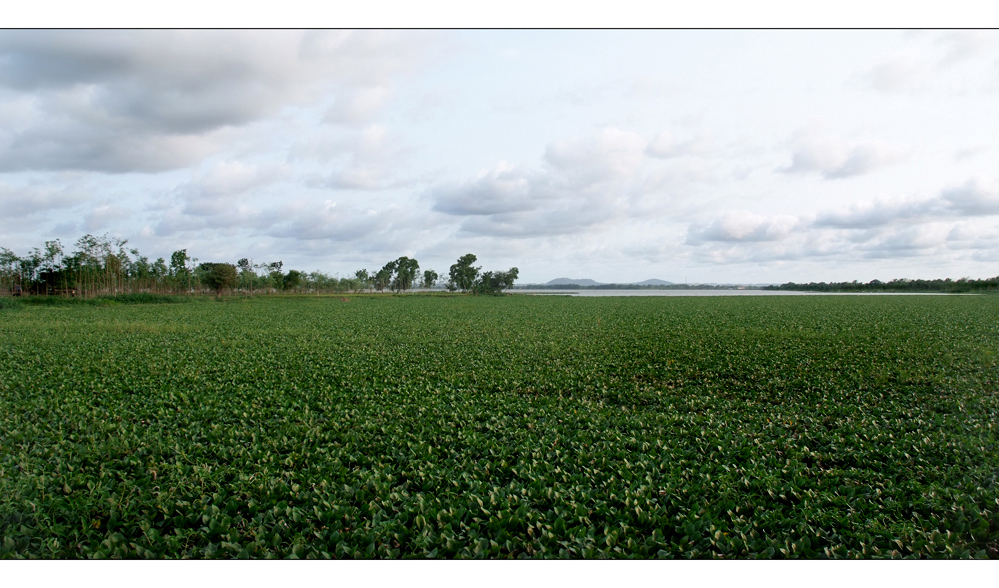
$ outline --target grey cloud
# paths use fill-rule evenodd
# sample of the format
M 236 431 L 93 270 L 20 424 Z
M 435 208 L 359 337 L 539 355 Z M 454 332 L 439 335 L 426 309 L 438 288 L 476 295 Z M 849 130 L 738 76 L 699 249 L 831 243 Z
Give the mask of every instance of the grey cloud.
M 618 183 L 580 188 L 566 182 L 561 174 L 549 170 L 528 172 L 501 165 L 495 170 L 467 182 L 434 187 L 427 195 L 433 202 L 431 210 L 462 218 L 460 232 L 466 235 L 525 237 L 574 233 L 613 221 L 628 213 L 620 204 L 620 194 L 625 188 Z
M 68 234 L 72 235 L 76 235 L 78 232 L 79 223 L 73 222 L 67 222 L 63 223 L 60 223 L 54 226 L 51 232 L 58 235 L 64 235 Z
M 978 145 L 957 150 L 955 153 L 955 161 L 960 163 L 974 158 L 990 149 L 988 146 Z
M 580 203 L 563 202 L 539 212 L 517 212 L 484 216 L 472 216 L 462 221 L 460 231 L 465 234 L 515 238 L 525 238 L 574 234 L 614 219 L 616 215 L 606 208 L 599 205 Z
M 627 93 L 632 97 L 643 99 L 672 99 L 679 95 L 689 91 L 685 86 L 662 78 L 648 75 L 640 77 L 633 82 Z
M 173 190 L 168 201 L 158 203 L 150 208 L 169 208 L 174 204 L 180 204 L 185 215 L 204 217 L 218 216 L 228 218 L 240 212 L 242 203 L 247 202 L 252 195 L 267 187 L 288 177 L 290 171 L 283 166 L 249 164 L 238 161 L 222 161 Z
M 390 189 L 407 185 L 413 181 L 405 176 L 406 163 L 412 150 L 406 145 L 404 141 L 382 125 L 372 124 L 360 131 L 352 130 L 332 137 L 310 136 L 297 141 L 292 149 L 291 154 L 294 159 L 315 159 L 336 169 L 324 174 L 313 174 L 305 178 L 306 185 L 317 188 L 340 190 L 360 190 L 369 191 Z
M 350 168 L 321 179 L 317 185 L 327 188 L 345 190 L 377 190 L 391 187 L 382 180 L 382 171 L 369 168 Z
M 979 262 L 990 263 L 994 263 L 999 262 L 999 247 L 992 247 L 975 251 L 971 256 L 972 259 Z
M 276 43 L 268 53 L 264 51 L 258 35 L 242 31 L 102 31 L 12 31 L 0 37 L 0 53 L 4 67 L 0 68 L 0 84 L 19 90 L 41 92 L 50 107 L 56 107 L 66 93 L 84 89 L 87 101 L 79 105 L 96 114 L 163 132 L 178 133 L 200 133 L 225 125 L 242 124 L 281 104 L 289 94 L 302 88 L 293 63 L 282 67 L 282 46 L 297 40 L 284 31 L 268 37 Z
M 316 240 L 326 240 L 342 242 L 353 241 L 367 237 L 385 228 L 387 219 L 384 214 L 374 213 L 360 213 L 356 211 L 339 211 L 325 209 L 303 212 L 295 215 L 289 220 L 275 225 L 266 231 L 267 235 L 275 237 L 309 241 Z
M 433 211 L 463 218 L 459 230 L 462 235 L 521 237 L 576 234 L 589 228 L 607 227 L 623 219 L 662 214 L 670 205 L 671 198 L 650 194 L 651 189 L 664 189 L 665 178 L 644 176 L 640 171 L 648 141 L 637 134 L 609 128 L 592 135 L 551 143 L 546 147 L 542 163 L 536 168 L 515 167 L 502 162 L 494 168 L 464 182 L 435 185 L 426 193 Z
M 367 122 L 372 115 L 385 101 L 390 91 L 388 87 L 382 86 L 376 86 L 342 91 L 326 114 L 325 121 L 343 124 L 357 124 Z
M 239 194 L 268 185 L 288 176 L 289 170 L 280 166 L 247 164 L 239 161 L 224 161 L 216 164 L 205 173 L 193 180 L 192 184 L 207 194 L 220 195 Z
M 410 186 L 413 180 L 407 177 L 397 175 L 394 171 L 382 165 L 365 166 L 349 165 L 326 175 L 313 175 L 305 178 L 305 185 L 312 188 L 335 190 L 344 190 L 365 191 L 369 192 L 394 189 Z
M 189 214 L 176 210 L 169 210 L 160 215 L 153 229 L 154 234 L 160 237 L 166 237 L 189 232 L 200 232 L 209 229 L 221 229 L 236 225 L 242 220 L 237 216 L 224 217 L 220 214 Z
M 761 263 L 767 263 L 787 261 L 794 261 L 808 258 L 825 257 L 821 252 L 817 253 L 801 249 L 798 244 L 792 245 L 780 243 L 758 243 L 751 247 L 744 245 L 728 243 L 714 243 L 709 246 L 696 248 L 691 251 L 691 258 L 699 262 L 717 265 Z
M 938 228 L 922 226 L 915 226 L 887 232 L 880 238 L 862 247 L 866 257 L 874 259 L 909 257 L 928 255 L 945 246 L 948 232 L 945 228 Z
M 792 141 L 792 161 L 790 165 L 777 171 L 788 173 L 818 173 L 828 180 L 846 178 L 863 175 L 897 162 L 901 159 L 900 150 L 878 143 L 866 143 L 847 146 L 835 141 L 808 132 L 796 134 Z
M 855 74 L 853 80 L 861 86 L 881 93 L 909 93 L 925 91 L 933 86 L 940 87 L 941 75 L 958 64 L 980 57 L 990 45 L 994 46 L 996 39 L 995 31 L 966 31 L 948 31 L 939 35 L 922 51 L 914 51 L 908 54 L 896 55 Z M 949 79 L 946 87 L 950 90 L 956 89 Z M 937 54 L 939 58 L 933 59 L 932 54 Z
M 990 246 L 994 246 L 999 245 L 999 227 L 993 222 L 984 223 L 974 222 L 975 218 L 970 221 L 956 223 L 947 234 L 946 240 L 954 246 L 962 246 L 970 244 L 977 248 L 986 243 Z
M 999 215 L 999 190 L 985 185 L 980 180 L 970 180 L 964 186 L 942 190 L 939 195 L 931 198 L 854 203 L 848 210 L 834 211 L 824 211 L 817 214 L 812 226 L 818 228 L 871 229 L 905 221 L 915 222 L 951 218 Z
M 868 203 L 853 204 L 847 211 L 825 211 L 818 214 L 812 226 L 820 228 L 864 229 L 883 226 L 897 221 L 918 218 L 930 213 L 934 208 L 934 202 L 930 200 L 911 200 L 893 202 L 879 201 Z
M 119 173 L 132 171 L 157 172 L 184 166 L 206 155 L 214 149 L 215 143 L 212 136 L 161 135 L 155 134 L 131 134 L 128 129 L 98 121 L 81 122 L 57 118 L 50 121 L 41 119 L 33 127 L 20 132 L 7 133 L 7 140 L 3 141 L 5 133 L 0 129 L 0 171 L 9 172 L 32 170 L 86 170 Z
M 883 93 L 894 93 L 918 91 L 927 88 L 928 73 L 923 66 L 908 60 L 896 59 L 880 63 L 856 75 L 856 80 L 864 87 Z
M 418 30 L 310 30 L 303 34 L 298 45 L 298 54 L 305 64 L 315 64 L 327 72 L 335 72 L 337 77 L 352 87 L 357 86 L 368 87 L 385 85 L 398 73 L 415 67 L 434 56 L 443 49 L 441 35 L 438 31 Z
M 791 235 L 793 230 L 800 225 L 800 220 L 794 216 L 783 215 L 770 217 L 758 215 L 743 211 L 734 211 L 723 214 L 706 225 L 692 225 L 688 230 L 686 245 L 699 245 L 709 242 L 729 242 L 736 243 L 778 241 L 785 239 Z
M 208 230 L 226 230 L 241 233 L 251 238 L 271 237 L 306 242 L 321 240 L 347 242 L 382 234 L 389 229 L 393 218 L 388 209 L 368 210 L 330 200 L 320 203 L 310 199 L 295 198 L 278 205 L 269 205 L 258 200 L 222 196 L 214 199 L 199 193 L 197 198 L 180 201 L 180 205 L 160 213 L 154 228 L 155 234 L 162 237 L 181 234 L 197 233 Z
M 897 160 L 893 153 L 883 147 L 875 145 L 862 145 L 853 148 L 844 162 L 840 165 L 830 170 L 821 170 L 827 178 L 833 179 L 844 178 L 868 173 L 891 163 Z
M 4 57 L 0 62 L 0 85 L 28 91 L 84 83 L 95 78 L 115 77 L 117 73 L 129 66 L 134 54 L 135 42 L 129 40 L 129 35 L 121 31 L 106 31 L 91 43 L 81 44 L 77 41 L 81 36 L 80 32 L 63 31 L 40 34 L 36 30 L 7 31 L 0 38 L 0 52 Z
M 561 173 L 568 182 L 578 187 L 586 186 L 625 178 L 632 174 L 641 162 L 646 141 L 637 134 L 610 128 L 591 136 L 553 142 L 546 147 L 544 159 L 554 169 Z
M 57 210 L 69 209 L 86 201 L 88 197 L 85 192 L 77 188 L 64 187 L 60 189 L 32 187 L 18 187 L 7 184 L 0 184 L 0 216 L 9 219 L 23 219 L 30 216 L 43 216 Z
M 992 43 L 995 37 L 984 31 L 962 30 L 964 31 L 949 31 L 940 35 L 934 42 L 937 46 L 946 47 L 946 54 L 938 61 L 938 66 L 948 66 L 979 54 Z
M 539 200 L 552 197 L 544 184 L 544 178 L 536 174 L 531 174 L 501 162 L 497 167 L 468 182 L 441 186 L 434 189 L 430 195 L 434 202 L 433 210 L 451 215 L 496 215 L 535 210 L 540 205 Z
M 95 232 L 107 228 L 115 221 L 128 218 L 133 214 L 133 211 L 121 206 L 110 203 L 106 203 L 97 206 L 87 214 L 83 222 L 83 227 L 86 232 Z
M 999 214 L 999 190 L 986 188 L 978 180 L 971 180 L 962 187 L 945 190 L 941 193 L 941 198 L 955 214 L 967 216 L 990 215 Z
M 720 241 L 707 241 L 690 249 L 691 256 L 700 261 L 715 264 L 736 264 L 786 262 L 812 260 L 830 263 L 837 259 L 846 260 L 856 258 L 862 245 L 849 241 L 841 231 L 822 231 L 808 230 L 807 226 L 799 223 L 783 238 L 775 240 L 763 240 L 743 242 L 726 240 Z
M 681 141 L 677 140 L 672 134 L 667 131 L 663 131 L 656 135 L 647 145 L 644 152 L 650 156 L 664 159 L 699 154 L 705 152 L 709 147 L 707 139 L 703 136 L 699 136 Z
M 422 62 L 435 34 L 368 31 L 355 32 L 233 31 L 78 31 L 0 31 L 0 85 L 10 95 L 31 97 L 30 116 L 0 132 L 0 170 L 9 171 L 32 169 L 83 169 L 109 172 L 158 171 L 184 166 L 218 147 L 212 143 L 213 134 L 276 114 L 286 105 L 306 103 L 333 95 L 346 104 L 352 121 L 371 115 L 381 102 L 392 76 Z

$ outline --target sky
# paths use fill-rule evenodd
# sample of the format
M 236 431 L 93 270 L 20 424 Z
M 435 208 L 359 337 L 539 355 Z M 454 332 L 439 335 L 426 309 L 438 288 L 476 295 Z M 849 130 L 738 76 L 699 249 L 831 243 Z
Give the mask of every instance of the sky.
M 284 267 L 344 276 L 406 255 L 443 274 L 463 254 L 473 252 L 484 269 L 520 268 L 520 283 L 541 283 L 561 276 L 622 283 L 656 278 L 677 282 L 765 283 L 996 276 L 999 264 L 999 32 L 969 30 L 442 30 L 0 30 L 0 245 L 20 254 L 58 238 L 68 251 L 83 234 L 118 236 L 153 260 L 182 248 L 201 261 L 284 261 Z

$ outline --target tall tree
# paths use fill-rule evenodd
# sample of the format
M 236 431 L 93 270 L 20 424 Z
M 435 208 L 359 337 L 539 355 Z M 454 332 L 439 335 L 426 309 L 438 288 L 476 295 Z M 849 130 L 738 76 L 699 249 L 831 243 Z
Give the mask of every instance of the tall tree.
M 177 291 L 186 291 L 190 289 L 191 283 L 191 272 L 188 267 L 189 257 L 185 248 L 172 253 L 170 263 L 170 275 Z
M 17 293 L 17 287 L 20 286 L 20 276 L 19 272 L 20 264 L 20 259 L 13 251 L 6 248 L 0 247 L 0 287 L 5 293 L 12 294 Z
M 290 270 L 283 278 L 282 287 L 284 291 L 292 291 L 296 289 L 301 285 L 303 277 L 302 271 L 294 270 Z
M 438 282 L 439 276 L 433 269 L 429 269 L 424 271 L 423 275 L 423 279 L 421 285 L 425 289 L 430 289 Z
M 390 262 L 376 273 L 373 279 L 373 284 L 376 290 L 380 292 L 386 288 L 391 286 L 393 277 L 395 270 L 395 262 Z
M 355 272 L 355 278 L 357 279 L 360 289 L 368 290 L 371 286 L 372 278 L 369 274 L 368 269 L 360 269 Z
M 220 298 L 223 290 L 234 288 L 239 283 L 239 278 L 236 266 L 228 263 L 211 263 L 207 262 L 199 265 L 202 275 L 202 282 L 211 289 L 215 290 L 217 299 Z
M 171 254 L 170 267 L 170 274 L 173 276 L 179 276 L 188 272 L 187 263 L 190 259 L 185 249 L 175 251 Z
M 394 262 L 395 276 L 392 282 L 393 288 L 397 291 L 405 291 L 411 288 L 416 279 L 419 268 L 419 264 L 417 260 L 403 256 L 399 258 Z
M 161 280 L 169 275 L 169 269 L 164 258 L 160 257 L 152 264 L 152 268 L 151 270 L 153 274 L 158 281 Z
M 282 261 L 277 261 L 266 265 L 271 287 L 278 291 L 284 290 L 285 285 L 284 278 L 284 274 L 282 273 L 283 263 Z
M 459 258 L 456 263 L 451 266 L 449 272 L 450 282 L 457 288 L 463 291 L 467 291 L 471 290 L 479 273 L 480 267 L 473 267 L 473 264 L 477 261 L 477 257 L 473 254 L 469 253 Z
M 506 289 L 510 288 L 519 275 L 519 269 L 514 267 L 505 272 L 500 271 L 496 272 L 491 271 L 483 272 L 476 281 L 474 287 L 474 293 L 481 294 L 500 295 Z
M 237 263 L 237 269 L 239 273 L 239 282 L 241 287 L 252 295 L 254 283 L 257 277 L 255 272 L 253 270 L 253 264 L 251 259 L 245 258 L 241 258 Z

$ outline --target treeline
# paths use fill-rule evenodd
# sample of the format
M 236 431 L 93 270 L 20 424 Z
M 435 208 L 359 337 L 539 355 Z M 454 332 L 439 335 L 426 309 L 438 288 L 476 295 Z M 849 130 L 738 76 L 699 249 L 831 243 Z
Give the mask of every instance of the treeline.
M 823 292 L 916 292 L 939 293 L 958 293 L 999 291 L 999 276 L 990 278 L 980 279 L 961 278 L 957 280 L 947 279 L 926 280 L 922 279 L 896 279 L 885 282 L 876 279 L 866 283 L 856 281 L 848 282 L 822 282 L 798 283 L 790 282 L 776 286 L 767 286 L 762 289 L 770 290 L 818 291 Z
M 250 294 L 296 293 L 329 294 L 394 291 L 403 292 L 416 288 L 431 289 L 438 288 L 480 294 L 498 294 L 513 285 L 518 273 L 517 267 L 504 272 L 481 272 L 481 267 L 472 267 L 477 258 L 471 253 L 461 257 L 450 269 L 446 282 L 431 268 L 421 272 L 418 260 L 400 256 L 374 273 L 362 268 L 349 277 L 331 276 L 320 271 L 306 272 L 292 269 L 285 271 L 282 261 L 259 263 L 245 257 L 234 264 L 223 262 L 200 262 L 184 249 L 173 252 L 169 261 L 163 258 L 151 260 L 134 248 L 127 248 L 127 239 L 86 235 L 78 239 L 69 253 L 59 240 L 50 241 L 20 257 L 8 248 L 0 247 L 0 296 L 43 295 L 87 298 L 128 294 L 220 294 L 227 292 Z

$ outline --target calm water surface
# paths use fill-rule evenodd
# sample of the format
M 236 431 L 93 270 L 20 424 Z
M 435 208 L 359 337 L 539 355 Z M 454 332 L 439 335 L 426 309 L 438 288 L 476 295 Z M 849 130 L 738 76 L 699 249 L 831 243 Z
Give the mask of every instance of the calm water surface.
M 615 290 L 610 289 L 578 290 L 524 289 L 513 289 L 508 292 L 519 294 L 544 295 L 597 296 L 777 296 L 838 295 L 853 296 L 908 295 L 912 296 L 929 295 L 956 295 L 940 293 L 905 293 L 883 292 L 842 293 L 811 292 L 799 291 L 745 290 L 716 290 L 712 289 L 698 290 L 659 290 L 655 289 Z

